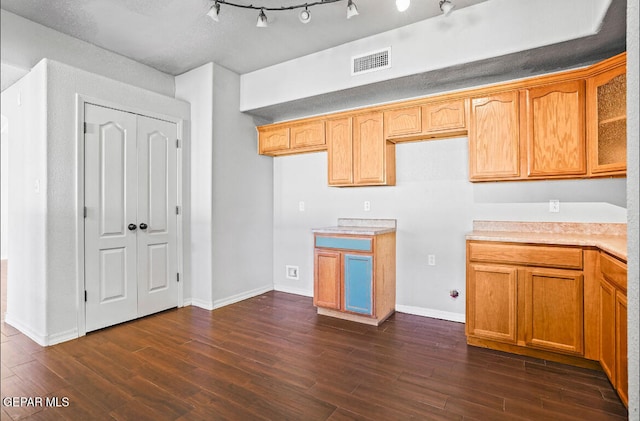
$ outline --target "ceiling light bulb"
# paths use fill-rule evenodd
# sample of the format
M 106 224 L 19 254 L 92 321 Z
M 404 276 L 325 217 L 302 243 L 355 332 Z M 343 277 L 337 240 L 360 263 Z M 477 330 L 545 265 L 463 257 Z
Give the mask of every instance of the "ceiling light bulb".
M 349 19 L 354 16 L 356 16 L 359 14 L 356 5 L 352 2 L 354 1 L 350 0 L 348 1 L 347 12 L 347 19 Z
M 305 7 L 305 9 L 300 12 L 299 16 L 299 20 L 303 23 L 309 23 L 311 19 L 311 15 L 309 10 Z
M 214 21 L 218 22 L 219 20 L 219 16 L 220 6 L 217 0 L 207 13 L 208 14 L 206 15 Z
M 260 28 L 267 27 L 268 25 L 268 20 L 266 15 L 265 14 L 263 9 L 262 8 L 258 17 L 256 26 Z
M 440 3 L 440 8 L 444 15 L 446 16 L 450 15 L 451 12 L 454 8 L 455 7 L 453 3 L 449 0 L 441 0 Z
M 396 5 L 397 9 L 399 12 L 403 12 L 407 10 L 409 8 L 410 4 L 410 0 L 396 0 Z

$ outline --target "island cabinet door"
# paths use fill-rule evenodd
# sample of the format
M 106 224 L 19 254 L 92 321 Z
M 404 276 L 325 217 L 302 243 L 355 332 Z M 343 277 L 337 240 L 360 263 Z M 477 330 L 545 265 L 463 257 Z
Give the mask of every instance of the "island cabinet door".
M 314 258 L 315 262 L 314 285 L 314 306 L 339 310 L 341 306 L 341 253 L 329 250 L 320 250 L 316 249 Z
M 344 310 L 367 315 L 373 315 L 373 257 L 371 256 L 344 254 L 344 283 L 345 303 Z
M 525 270 L 525 342 L 529 346 L 554 351 L 581 355 L 583 351 L 583 278 L 582 272 L 566 270 L 534 268 Z

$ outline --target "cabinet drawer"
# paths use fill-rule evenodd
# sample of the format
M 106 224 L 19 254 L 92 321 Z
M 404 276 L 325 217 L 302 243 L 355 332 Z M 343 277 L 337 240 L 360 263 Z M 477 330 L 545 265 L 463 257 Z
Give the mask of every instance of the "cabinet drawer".
M 552 267 L 563 268 L 582 269 L 583 265 L 583 260 L 582 249 L 578 248 L 543 246 L 532 246 L 497 243 L 481 243 L 469 242 L 469 259 L 472 261 L 502 263 L 521 265 L 532 265 L 542 267 Z
M 315 241 L 315 248 L 326 248 L 371 252 L 372 250 L 372 239 L 370 238 L 335 237 L 329 236 L 316 236 Z
M 607 254 L 600 252 L 600 269 L 603 277 L 625 291 L 627 290 L 627 268 L 626 264 L 617 259 L 612 257 Z

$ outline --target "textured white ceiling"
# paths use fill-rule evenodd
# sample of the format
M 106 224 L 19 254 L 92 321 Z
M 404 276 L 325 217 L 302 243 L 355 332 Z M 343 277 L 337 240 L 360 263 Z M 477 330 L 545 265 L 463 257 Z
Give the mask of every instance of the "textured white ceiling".
M 214 22 L 205 16 L 212 2 L 208 0 L 0 0 L 1 8 L 61 32 L 120 54 L 170 74 L 177 75 L 211 61 L 241 74 L 429 18 L 440 14 L 439 0 L 414 0 L 406 12 L 398 13 L 394 0 L 354 0 L 361 15 L 346 20 L 346 1 L 311 7 L 312 21 L 303 25 L 298 19 L 299 10 L 268 12 L 269 28 L 256 28 L 257 11 L 221 5 L 220 22 Z M 278 7 L 304 3 L 304 0 L 234 0 L 238 3 Z M 453 0 L 458 9 L 488 0 Z

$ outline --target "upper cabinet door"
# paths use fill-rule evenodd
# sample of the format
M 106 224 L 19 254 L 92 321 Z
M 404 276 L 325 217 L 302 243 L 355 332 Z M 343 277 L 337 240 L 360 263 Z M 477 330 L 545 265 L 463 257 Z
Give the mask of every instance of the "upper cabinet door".
M 383 115 L 381 111 L 354 116 L 354 131 L 353 147 L 354 157 L 354 183 L 357 185 L 377 185 L 386 183 L 386 152 L 385 148 L 386 142 L 384 138 L 383 127 Z
M 410 107 L 385 111 L 384 114 L 384 121 L 386 136 L 387 138 L 394 137 L 420 134 L 422 131 L 422 126 L 421 107 L 417 106 L 414 107 Z
M 330 120 L 326 122 L 327 140 L 328 162 L 328 184 L 334 186 L 352 185 L 353 181 L 353 144 L 352 121 L 350 117 L 340 119 Z
M 272 154 L 288 150 L 290 146 L 289 127 L 280 127 L 261 127 L 258 128 L 259 136 L 259 154 Z
M 583 80 L 578 80 L 534 88 L 526 90 L 525 116 L 528 152 L 527 175 L 532 177 L 568 176 L 586 174 L 585 119 L 585 89 Z
M 587 135 L 590 154 L 590 172 L 594 175 L 613 175 L 626 173 L 626 65 L 621 65 L 587 80 Z
M 457 130 L 455 129 L 463 130 L 466 128 L 465 119 L 465 99 L 451 101 L 437 102 L 427 104 L 422 107 L 423 125 L 425 133 L 433 133 Z
M 325 145 L 325 127 L 323 119 L 309 123 L 292 126 L 290 129 L 291 145 L 291 149 L 307 148 L 317 146 Z
M 514 179 L 520 177 L 520 147 L 518 91 L 510 91 L 472 99 L 471 104 L 469 132 L 469 150 L 470 180 L 505 179 Z

